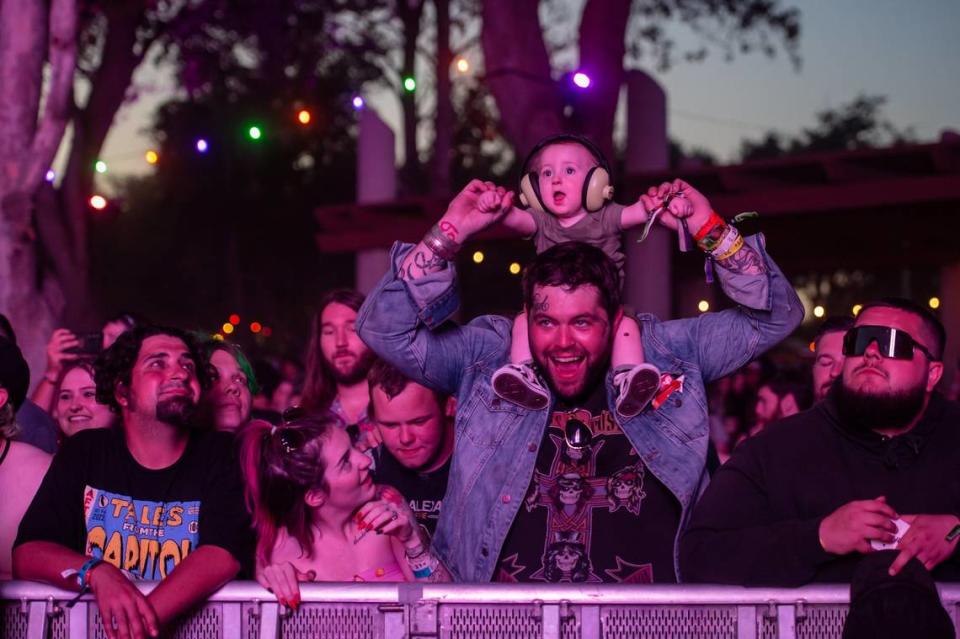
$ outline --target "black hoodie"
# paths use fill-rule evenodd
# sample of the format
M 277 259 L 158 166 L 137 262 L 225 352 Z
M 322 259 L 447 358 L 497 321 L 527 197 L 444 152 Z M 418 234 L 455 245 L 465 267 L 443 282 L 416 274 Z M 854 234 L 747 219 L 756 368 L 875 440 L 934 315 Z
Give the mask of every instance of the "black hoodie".
M 832 396 L 807 411 L 778 422 L 738 447 L 729 461 L 719 469 L 694 510 L 679 549 L 682 581 L 781 586 L 796 586 L 811 582 L 849 582 L 862 555 L 855 553 L 839 557 L 822 550 L 817 534 L 822 519 L 850 501 L 885 497 L 897 514 L 960 514 L 960 405 L 934 393 L 920 422 L 907 433 L 890 438 L 872 431 L 853 429 L 841 423 Z M 936 581 L 960 581 L 960 557 L 956 553 L 933 570 Z

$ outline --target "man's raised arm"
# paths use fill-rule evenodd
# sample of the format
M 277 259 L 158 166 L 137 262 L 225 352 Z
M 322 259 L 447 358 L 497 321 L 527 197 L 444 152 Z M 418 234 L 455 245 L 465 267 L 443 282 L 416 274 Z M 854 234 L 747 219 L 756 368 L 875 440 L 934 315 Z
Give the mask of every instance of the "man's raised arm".
M 452 261 L 464 242 L 477 233 L 500 220 L 511 209 L 513 196 L 492 184 L 473 180 L 451 202 L 443 216 L 415 247 L 398 243 L 392 249 L 390 270 L 368 297 L 358 313 L 356 328 L 362 340 L 375 352 L 418 383 L 450 393 L 458 391 L 460 373 L 468 359 L 475 361 L 476 356 L 501 346 L 502 338 L 491 331 L 461 329 L 445 324 L 459 304 Z M 499 204 L 496 211 L 481 210 L 480 198 L 490 201 L 495 195 Z M 509 340 L 509 326 L 505 325 L 506 339 Z

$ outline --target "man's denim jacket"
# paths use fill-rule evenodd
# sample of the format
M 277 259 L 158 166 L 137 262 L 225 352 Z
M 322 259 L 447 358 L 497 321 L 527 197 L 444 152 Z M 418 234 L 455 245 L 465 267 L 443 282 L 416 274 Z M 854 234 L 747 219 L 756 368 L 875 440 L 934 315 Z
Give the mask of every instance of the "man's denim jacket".
M 411 245 L 396 243 L 392 249 L 392 268 L 367 298 L 357 317 L 358 335 L 378 354 L 416 382 L 458 396 L 454 450 L 447 489 L 433 547 L 458 581 L 484 582 L 492 578 L 502 546 L 526 494 L 552 408 L 530 411 L 498 398 L 491 388 L 491 374 L 509 360 L 512 320 L 499 316 L 482 316 L 461 327 L 447 321 L 459 305 L 454 266 L 408 282 L 398 277 L 399 268 Z M 790 284 L 765 252 L 761 235 L 746 239 L 765 258 L 769 273 L 757 276 L 737 275 L 720 268 L 715 269 L 725 291 L 740 307 L 685 320 L 661 321 L 647 313 L 639 315 L 645 359 L 665 373 L 684 374 L 683 392 L 675 392 L 656 410 L 648 409 L 635 417 L 618 422 L 648 469 L 669 489 L 683 507 L 679 535 L 708 480 L 705 465 L 708 440 L 707 401 L 704 384 L 734 371 L 789 335 L 803 318 L 803 307 Z M 608 406 L 613 407 L 612 375 L 606 377 Z

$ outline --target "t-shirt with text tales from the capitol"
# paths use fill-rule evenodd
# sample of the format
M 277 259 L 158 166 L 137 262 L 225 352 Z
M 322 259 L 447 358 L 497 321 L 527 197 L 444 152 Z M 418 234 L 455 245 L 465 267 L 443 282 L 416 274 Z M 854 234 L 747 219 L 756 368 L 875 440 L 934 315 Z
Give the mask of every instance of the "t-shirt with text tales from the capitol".
M 526 495 L 503 546 L 493 580 L 503 582 L 676 583 L 673 554 L 681 513 L 680 503 L 659 480 L 650 473 L 607 408 L 604 388 L 602 384 L 580 405 L 555 407 L 537 457 L 536 468 Z
M 377 450 L 375 455 L 376 461 L 374 475 L 376 483 L 393 486 L 403 495 L 420 524 L 432 537 L 435 531 L 442 507 L 442 500 L 445 494 L 450 467 L 450 459 L 434 472 L 422 473 L 403 466 L 382 444 Z
M 141 466 L 129 452 L 121 428 L 83 431 L 67 439 L 59 451 L 21 523 L 15 545 L 31 541 L 47 541 L 63 545 L 91 557 L 100 558 L 143 580 L 162 580 L 199 546 L 211 545 L 226 549 L 250 573 L 253 545 L 253 537 L 243 497 L 243 487 L 233 438 L 229 433 L 193 431 L 183 455 L 172 465 L 155 471 Z

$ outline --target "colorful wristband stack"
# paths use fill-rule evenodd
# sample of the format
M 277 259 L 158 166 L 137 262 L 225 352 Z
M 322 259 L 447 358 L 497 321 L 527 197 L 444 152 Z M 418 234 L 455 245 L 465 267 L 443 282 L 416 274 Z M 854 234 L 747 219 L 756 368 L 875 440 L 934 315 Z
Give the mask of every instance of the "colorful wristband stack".
M 724 221 L 720 216 L 713 212 L 710 218 L 698 231 L 694 238 L 700 248 L 718 262 L 728 259 L 738 252 L 744 246 L 744 241 L 738 230 Z
M 423 543 L 419 543 L 416 547 L 404 549 L 407 562 L 415 578 L 420 579 L 424 579 L 430 577 L 435 571 L 438 564 L 438 561 Z
M 743 238 L 735 227 L 729 227 L 729 229 L 723 238 L 719 246 L 710 253 L 715 261 L 720 262 L 730 258 L 742 248 L 744 244 Z

